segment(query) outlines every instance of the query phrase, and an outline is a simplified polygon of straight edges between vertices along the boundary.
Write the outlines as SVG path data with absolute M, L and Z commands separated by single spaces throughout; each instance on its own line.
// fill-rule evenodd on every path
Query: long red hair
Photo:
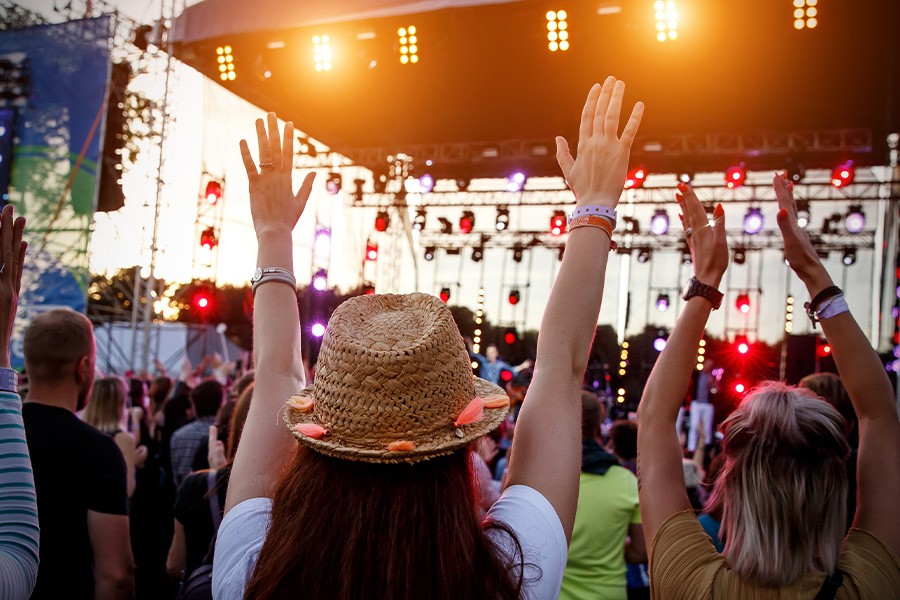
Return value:
M 514 539 L 518 555 L 507 559 L 487 536 L 477 513 L 473 480 L 466 450 L 413 465 L 405 464 L 373 464 L 333 459 L 299 446 L 293 463 L 281 478 L 274 495 L 271 526 L 245 594 L 246 599 L 267 600 L 305 598 L 347 600 L 396 599 L 519 599 L 523 567 L 521 548 L 509 529 L 496 524 Z

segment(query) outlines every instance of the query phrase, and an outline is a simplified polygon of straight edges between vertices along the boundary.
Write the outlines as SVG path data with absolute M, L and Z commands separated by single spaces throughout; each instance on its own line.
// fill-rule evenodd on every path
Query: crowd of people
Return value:
M 178 376 L 96 376 L 93 330 L 85 316 L 60 308 L 35 316 L 23 338 L 27 383 L 9 367 L 9 345 L 25 258 L 24 221 L 7 205 L 0 216 L 0 598 L 337 599 L 489 598 L 494 599 L 900 599 L 900 524 L 891 512 L 900 495 L 900 421 L 887 374 L 798 223 L 790 182 L 780 173 L 774 179 L 786 259 L 811 294 L 808 312 L 827 334 L 840 375 L 813 374 L 796 387 L 769 381 L 752 390 L 715 431 L 710 394 L 719 376 L 712 364 L 696 373 L 693 359 L 710 314 L 722 301 L 719 285 L 730 261 L 721 204 L 709 216 L 687 183 L 676 196 L 694 269 L 682 314 L 652 371 L 635 416 L 610 421 L 604 400 L 583 388 L 586 363 L 603 297 L 604 277 L 631 148 L 645 108 L 637 103 L 620 134 L 624 84 L 611 77 L 591 89 L 582 113 L 576 156 L 559 137 L 557 159 L 575 200 L 565 254 L 544 312 L 535 359 L 512 367 L 489 345 L 483 357 L 468 348 L 444 303 L 427 294 L 361 296 L 344 302 L 331 317 L 311 383 L 301 353 L 291 234 L 305 207 L 315 176 L 309 174 L 295 193 L 292 180 L 293 126 L 288 122 L 281 138 L 274 113 L 257 122 L 258 160 L 241 141 L 259 250 L 254 303 L 254 370 L 239 374 L 205 364 Z M 501 368 L 515 375 L 500 387 Z M 690 389 L 687 420 L 681 405 Z

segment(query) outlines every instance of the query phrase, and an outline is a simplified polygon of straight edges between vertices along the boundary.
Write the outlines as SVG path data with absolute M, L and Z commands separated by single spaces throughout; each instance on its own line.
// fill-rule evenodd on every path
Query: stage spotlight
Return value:
M 495 225 L 497 231 L 502 231 L 507 229 L 509 225 L 510 218 L 509 214 L 509 210 L 505 206 L 501 206 L 497 208 L 497 213 Z
M 725 175 L 725 183 L 727 188 L 732 189 L 740 187 L 744 184 L 747 175 L 745 163 L 740 163 L 740 164 L 727 168 Z
M 640 263 L 646 263 L 650 260 L 651 256 L 651 251 L 647 249 L 643 248 L 638 250 L 637 257 L 637 261 Z
M 746 384 L 740 381 L 737 381 L 734 385 L 734 391 L 739 394 L 743 394 L 746 390 L 747 389 Z
M 638 167 L 628 172 L 625 184 L 625 189 L 637 189 L 642 187 L 646 178 L 647 174 L 646 170 L 642 167 Z
M 320 323 L 316 323 L 312 325 L 311 330 L 312 335 L 318 338 L 323 337 L 326 329 L 326 325 Z
M 211 250 L 218 245 L 218 240 L 215 228 L 211 226 L 203 230 L 200 235 L 200 245 L 207 250 Z
M 443 303 L 448 303 L 451 296 L 450 287 L 444 287 L 440 290 L 439 297 Z
M 849 208 L 847 213 L 844 218 L 844 224 L 848 233 L 855 234 L 861 233 L 865 229 L 866 221 L 865 215 L 860 204 L 852 204 Z
M 365 260 L 370 262 L 377 260 L 378 256 L 378 244 L 372 241 L 368 241 L 366 248 Z
M 683 248 L 681 254 L 681 261 L 682 265 L 686 266 L 690 266 L 692 263 L 692 259 L 690 251 L 688 248 Z
M 743 314 L 749 314 L 751 308 L 751 304 L 749 296 L 747 293 L 740 293 L 737 298 L 735 304 L 736 309 Z
M 548 49 L 552 52 L 569 50 L 570 45 L 567 18 L 568 16 L 566 10 L 552 11 L 546 12 Z
M 327 35 L 315 35 L 312 39 L 314 55 L 314 67 L 317 72 L 326 72 L 332 70 L 332 63 L 333 57 L 330 42 L 330 37 Z
M 622 218 L 622 221 L 624 225 L 624 232 L 628 234 L 639 234 L 640 230 L 639 224 L 636 219 L 627 216 Z
M 374 229 L 378 232 L 385 232 L 388 228 L 390 224 L 390 219 L 387 210 L 379 210 L 376 215 L 374 226 Z
M 520 291 L 517 289 L 513 289 L 509 292 L 508 299 L 509 304 L 513 305 L 517 305 L 520 300 Z
M 663 312 L 667 311 L 670 305 L 670 298 L 668 294 L 660 294 L 656 301 L 656 308 L 658 312 Z
M 223 195 L 223 186 L 221 182 L 212 180 L 207 183 L 205 191 L 205 196 L 208 204 L 213 205 L 217 204 Z
M 422 175 L 419 179 L 419 193 L 428 193 L 432 191 L 435 185 L 435 181 L 432 175 L 427 173 Z
M 733 258 L 734 263 L 738 265 L 743 265 L 746 261 L 746 250 L 743 248 L 735 248 Z
M 849 160 L 840 164 L 833 169 L 832 176 L 832 186 L 839 188 L 844 187 L 853 183 L 855 176 L 855 169 L 853 160 Z
M 842 263 L 846 266 L 851 266 L 856 263 L 857 257 L 857 253 L 855 248 L 845 248 L 843 252 Z
M 462 192 L 466 192 L 469 186 L 470 180 L 462 178 L 458 178 L 456 181 L 457 190 Z
M 330 172 L 327 176 L 325 184 L 326 186 L 326 190 L 329 194 L 334 195 L 338 194 L 342 188 L 342 175 L 337 172 Z
M 786 168 L 787 178 L 792 182 L 796 184 L 801 183 L 805 177 L 806 172 L 805 167 L 801 164 L 792 164 Z
M 748 339 L 746 335 L 737 335 L 735 338 L 735 348 L 738 353 L 742 355 L 747 355 L 750 350 L 750 344 Z
M 235 64 L 234 57 L 232 53 L 232 47 L 228 45 L 217 47 L 216 52 L 220 80 L 225 81 L 234 81 L 236 78 Z
M 668 335 L 664 330 L 658 330 L 655 338 L 653 344 L 654 349 L 658 352 L 661 352 L 666 348 Z
M 430 246 L 425 248 L 423 257 L 427 261 L 432 261 L 435 257 L 435 253 L 436 249 L 432 246 Z
M 526 175 L 522 172 L 516 172 L 509 176 L 507 181 L 506 190 L 510 192 L 517 192 L 521 191 L 524 187 L 526 179 Z
M 425 228 L 426 220 L 426 208 L 419 208 L 416 212 L 413 222 L 413 229 L 417 231 L 421 231 Z
M 664 42 L 668 40 L 675 41 L 678 37 L 678 15 L 677 6 L 675 0 L 657 0 L 654 4 L 656 23 L 656 37 L 659 42 Z
M 677 178 L 679 182 L 684 183 L 691 183 L 694 177 L 694 172 L 683 171 L 678 174 Z
M 415 64 L 419 61 L 418 50 L 417 28 L 412 25 L 406 28 L 402 27 L 397 30 L 399 51 L 400 53 L 399 59 L 401 63 L 405 65 L 410 64 Z
M 471 233 L 474 227 L 475 221 L 475 217 L 473 212 L 469 210 L 463 211 L 462 215 L 459 221 L 459 228 L 462 233 L 466 234 Z
M 743 229 L 746 234 L 751 235 L 758 234 L 763 229 L 764 223 L 764 217 L 761 209 L 757 207 L 752 207 L 747 210 L 743 220 Z
M 817 27 L 818 22 L 817 18 L 818 12 L 817 6 L 818 0 L 793 0 L 793 25 L 796 30 L 802 30 L 805 28 L 812 29 Z
M 440 226 L 440 232 L 443 234 L 451 234 L 453 231 L 452 223 L 445 217 L 439 217 L 438 219 Z
M 517 263 L 521 262 L 523 258 L 523 248 L 521 244 L 517 243 L 513 247 L 512 252 L 513 250 L 513 261 Z
M 801 229 L 805 229 L 808 225 L 810 220 L 810 204 L 808 200 L 796 200 L 797 218 L 798 225 Z
M 650 221 L 650 232 L 655 235 L 664 235 L 668 232 L 669 226 L 669 217 L 667 211 L 664 209 L 657 209 Z
M 375 285 L 369 282 L 365 282 L 362 288 L 362 293 L 365 295 L 371 295 L 375 294 Z
M 312 282 L 312 286 L 315 290 L 320 291 L 324 291 L 328 284 L 328 272 L 324 269 L 319 269 L 313 277 Z
M 481 261 L 484 255 L 484 250 L 482 246 L 477 246 L 472 249 L 472 253 L 471 257 L 472 261 L 477 263 Z
M 567 224 L 567 218 L 565 212 L 561 210 L 556 210 L 551 217 L 550 222 L 550 231 L 552 235 L 557 236 L 561 235 L 566 232 Z

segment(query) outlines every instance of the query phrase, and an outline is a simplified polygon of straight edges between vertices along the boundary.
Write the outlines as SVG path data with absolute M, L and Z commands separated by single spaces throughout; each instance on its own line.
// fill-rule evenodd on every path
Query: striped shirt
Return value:
M 34 587 L 37 575 L 39 551 L 39 531 L 35 487 L 22 416 L 22 405 L 18 395 L 10 392 L 0 392 L 0 599 L 25 599 L 29 597 Z

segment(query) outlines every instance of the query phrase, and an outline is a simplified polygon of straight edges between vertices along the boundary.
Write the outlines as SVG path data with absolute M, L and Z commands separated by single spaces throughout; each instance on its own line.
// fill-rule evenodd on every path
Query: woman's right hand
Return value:
M 241 140 L 240 144 L 241 154 L 249 181 L 251 214 L 258 240 L 266 231 L 286 231 L 290 233 L 297 223 L 304 209 L 312 188 L 315 173 L 311 173 L 306 176 L 298 192 L 294 195 L 292 183 L 294 132 L 293 124 L 289 121 L 285 127 L 283 141 L 279 140 L 277 118 L 275 113 L 268 113 L 268 132 L 262 119 L 257 119 L 256 124 L 259 151 L 260 167 L 258 171 L 246 140 Z
M 773 184 L 779 207 L 777 222 L 783 238 L 784 256 L 790 267 L 807 286 L 812 297 L 833 284 L 806 232 L 799 226 L 797 210 L 792 191 L 793 185 L 788 180 L 785 172 L 775 174 Z
M 582 113 L 576 159 L 572 157 L 567 141 L 561 136 L 557 137 L 557 159 L 567 183 L 574 193 L 578 205 L 600 205 L 613 208 L 617 205 L 625 184 L 630 150 L 642 118 L 644 106 L 641 102 L 636 103 L 621 136 L 617 136 L 625 83 L 609 76 L 602 86 L 595 84 L 590 91 Z
M 729 253 L 724 223 L 725 219 L 724 210 L 721 204 L 716 205 L 713 215 L 713 225 L 710 224 L 706 211 L 689 184 L 679 184 L 678 188 L 680 191 L 676 196 L 682 211 L 680 217 L 685 228 L 686 241 L 691 253 L 695 277 L 703 284 L 717 287 L 729 264 Z
M 13 204 L 6 204 L 0 214 L 0 367 L 10 367 L 10 350 L 9 346 L 16 314 L 24 264 L 25 252 L 27 245 L 22 239 L 25 225 L 25 217 L 15 218 Z

